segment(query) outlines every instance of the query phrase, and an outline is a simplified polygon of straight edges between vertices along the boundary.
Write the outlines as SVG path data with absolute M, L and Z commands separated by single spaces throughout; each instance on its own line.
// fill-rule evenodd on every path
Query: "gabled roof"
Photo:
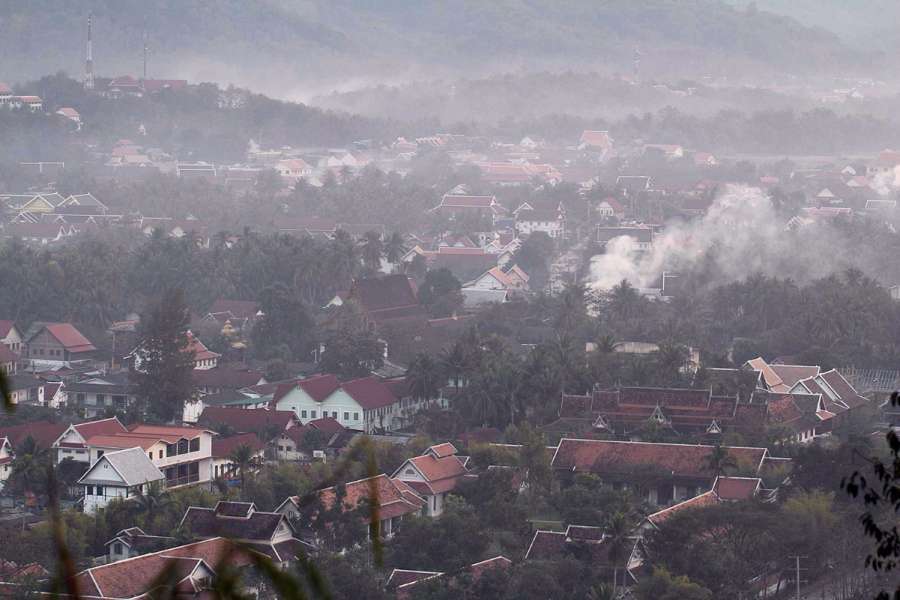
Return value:
M 247 446 L 255 454 L 259 454 L 265 449 L 265 445 L 255 433 L 244 433 L 226 437 L 217 437 L 212 440 L 211 449 L 211 457 L 226 459 L 238 448 L 242 446 Z
M 356 300 L 366 312 L 371 313 L 393 309 L 419 306 L 416 287 L 412 279 L 406 275 L 400 274 L 394 274 L 381 277 L 364 278 L 355 280 L 350 291 L 350 297 Z
M 427 448 L 426 453 L 432 454 L 439 459 L 457 454 L 457 450 L 453 444 L 449 442 L 438 444 Z
M 449 491 L 455 488 L 458 482 L 468 471 L 461 459 L 455 455 L 448 455 L 438 459 L 432 452 L 423 455 L 407 459 L 393 474 L 393 478 L 403 478 L 407 465 L 411 465 L 425 480 L 424 482 L 411 479 L 403 479 L 407 484 L 418 493 L 424 495 L 432 495 Z
M 29 342 L 44 329 L 52 336 L 69 352 L 73 353 L 88 352 L 96 350 L 95 346 L 70 323 L 47 323 L 44 327 L 39 329 L 29 338 Z
M 404 482 L 389 478 L 385 473 L 376 476 L 349 482 L 344 485 L 344 496 L 343 503 L 346 510 L 353 510 L 362 506 L 377 507 L 378 519 L 382 520 L 419 512 L 425 504 L 425 500 L 417 494 Z M 335 485 L 318 491 L 319 500 L 326 509 L 331 509 L 337 497 Z M 288 499 L 281 505 L 291 502 L 298 506 L 300 500 L 297 496 Z M 371 519 L 370 513 L 367 518 Z
M 231 567 L 238 568 L 248 565 L 252 562 L 248 551 L 223 538 L 212 539 L 176 547 L 88 569 L 78 574 L 75 579 L 80 594 L 84 597 L 90 597 L 125 599 L 143 597 L 154 589 L 158 584 L 160 576 L 168 569 L 174 568 L 176 584 L 183 582 L 201 563 L 211 570 L 220 568 L 226 560 Z
M 156 481 L 164 480 L 165 476 L 152 462 L 141 448 L 132 447 L 103 454 L 88 470 L 79 481 L 80 484 L 86 480 L 91 482 L 104 481 L 102 474 L 103 464 L 108 464 L 121 478 L 127 486 L 134 486 Z M 97 473 L 101 474 L 95 478 L 90 476 Z M 119 483 L 113 479 L 108 479 L 112 483 Z
M 5 338 L 9 334 L 12 329 L 16 327 L 15 321 L 11 320 L 0 320 L 0 338 Z
M 330 374 L 325 374 L 321 375 L 316 375 L 306 379 L 292 381 L 277 385 L 273 397 L 273 402 L 277 402 L 295 388 L 301 389 L 314 400 L 318 402 L 322 402 L 336 390 L 340 387 L 340 383 L 334 375 Z
M 32 437 L 39 447 L 46 449 L 50 449 L 55 441 L 64 433 L 68 426 L 63 423 L 53 423 L 41 421 L 30 422 L 14 426 L 0 428 L 0 437 L 8 438 L 13 447 L 17 447 L 29 437 Z
M 223 424 L 229 426 L 239 433 L 247 433 L 262 434 L 268 427 L 277 428 L 279 432 L 299 423 L 295 413 L 287 410 L 249 409 L 228 407 L 206 406 L 197 421 L 212 427 Z
M 341 389 L 357 402 L 364 410 L 372 410 L 398 403 L 399 399 L 395 397 L 390 388 L 386 385 L 376 376 L 370 376 L 345 382 L 341 385 Z
M 647 520 L 652 524 L 657 526 L 675 514 L 687 509 L 697 508 L 715 505 L 719 502 L 719 499 L 713 490 L 704 493 L 647 516 Z
M 718 476 L 714 482 L 712 490 L 721 500 L 729 501 L 744 500 L 748 500 L 757 494 L 762 485 L 762 480 L 759 478 Z
M 113 435 L 119 433 L 124 433 L 128 431 L 116 417 L 92 421 L 71 425 L 85 441 L 86 440 L 96 435 Z

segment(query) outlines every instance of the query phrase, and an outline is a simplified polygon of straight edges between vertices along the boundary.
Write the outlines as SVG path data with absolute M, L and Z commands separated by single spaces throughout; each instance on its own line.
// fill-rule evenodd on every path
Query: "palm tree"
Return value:
M 145 488 L 139 487 L 134 499 L 138 514 L 146 514 L 145 525 L 152 527 L 156 516 L 159 512 L 164 510 L 173 503 L 171 497 L 159 482 L 152 482 Z
M 447 379 L 442 366 L 429 355 L 421 352 L 411 362 L 405 376 L 409 383 L 411 396 L 418 400 L 430 400 L 436 398 L 440 390 L 446 383 Z
M 612 591 L 614 597 L 618 580 L 619 561 L 625 556 L 628 549 L 630 529 L 628 519 L 624 513 L 617 511 L 608 517 L 605 527 L 605 534 L 608 538 L 603 542 L 610 545 L 608 555 L 610 560 L 613 564 L 613 582 Z
M 42 447 L 29 435 L 23 441 L 16 450 L 16 455 L 12 463 L 9 481 L 12 486 L 21 488 L 22 492 L 33 492 L 40 488 L 40 484 L 47 484 L 48 470 L 50 465 L 48 450 Z
M 406 252 L 405 242 L 401 234 L 397 232 L 393 232 L 384 245 L 385 256 L 388 262 L 394 264 L 399 263 L 401 259 Z
M 384 251 L 384 246 L 380 234 L 374 231 L 369 231 L 364 234 L 361 250 L 363 262 L 367 269 L 373 272 L 377 271 L 381 265 L 381 261 Z
M 243 499 L 247 473 L 254 465 L 256 461 L 255 452 L 246 444 L 241 444 L 233 450 L 229 456 L 229 460 L 233 466 L 237 468 L 240 475 L 241 495 Z
M 726 474 L 729 470 L 736 469 L 738 465 L 735 459 L 721 444 L 721 442 L 717 442 L 707 459 L 707 466 L 710 471 L 714 472 L 716 476 Z

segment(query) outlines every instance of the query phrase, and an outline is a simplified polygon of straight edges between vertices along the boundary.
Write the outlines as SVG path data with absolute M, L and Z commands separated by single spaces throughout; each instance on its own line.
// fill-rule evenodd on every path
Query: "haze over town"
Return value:
M 900 5 L 890 0 L 681 0 L 536 1 L 186 0 L 49 0 L 0 4 L 0 460 L 0 589 L 14 598 L 220 598 L 372 600 L 709 600 L 756 599 L 899 600 L 900 344 L 900 80 L 895 73 Z

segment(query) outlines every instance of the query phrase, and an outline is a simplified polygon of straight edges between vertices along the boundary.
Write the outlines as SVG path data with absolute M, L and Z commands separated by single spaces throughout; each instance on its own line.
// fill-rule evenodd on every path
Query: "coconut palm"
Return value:
M 144 488 L 139 488 L 134 498 L 135 506 L 138 513 L 146 515 L 145 525 L 152 527 L 157 515 L 162 512 L 172 504 L 172 500 L 169 494 L 162 486 L 159 482 L 151 482 Z
M 393 264 L 399 263 L 401 259 L 406 252 L 405 242 L 401 234 L 397 232 L 393 232 L 384 245 L 385 258 L 389 262 Z
M 411 362 L 407 370 L 406 375 L 412 397 L 418 400 L 428 400 L 436 398 L 442 386 L 446 384 L 447 378 L 441 364 L 428 354 L 420 353 Z
M 243 498 L 247 474 L 256 462 L 256 458 L 252 448 L 246 444 L 241 444 L 232 451 L 228 458 L 232 465 L 237 468 L 240 478 L 241 495 Z
M 380 234 L 374 231 L 367 231 L 364 235 L 361 245 L 361 251 L 363 263 L 367 269 L 373 272 L 377 271 L 381 265 L 381 260 L 384 253 L 384 245 Z
M 614 597 L 618 581 L 618 574 L 620 561 L 626 556 L 629 550 L 629 542 L 630 528 L 627 516 L 623 513 L 618 511 L 609 516 L 605 525 L 605 529 L 604 533 L 606 537 L 604 543 L 609 544 L 609 550 L 608 555 L 610 560 L 613 564 L 613 580 L 612 591 Z
M 718 476 L 723 475 L 732 470 L 737 468 L 737 463 L 735 459 L 721 444 L 721 442 L 717 442 L 707 459 L 707 468 Z

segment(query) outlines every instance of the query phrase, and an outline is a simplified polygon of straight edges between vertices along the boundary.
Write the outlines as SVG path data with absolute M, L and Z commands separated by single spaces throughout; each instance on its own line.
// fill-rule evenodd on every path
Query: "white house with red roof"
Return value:
M 506 212 L 504 208 L 493 195 L 479 195 L 445 194 L 442 198 L 441 203 L 430 210 L 451 218 L 460 218 L 468 215 L 495 218 Z
M 13 90 L 6 84 L 0 81 L 0 106 L 9 106 L 11 102 L 13 95 Z
M 458 456 L 456 448 L 450 442 L 429 447 L 423 455 L 408 459 L 393 473 L 392 478 L 404 482 L 426 501 L 425 516 L 437 517 L 442 514 L 447 496 L 469 471 L 466 466 L 469 457 Z
M 54 460 L 57 464 L 66 459 L 71 459 L 79 462 L 90 463 L 90 453 L 87 441 L 95 436 L 123 434 L 129 431 L 117 418 L 113 418 L 103 419 L 76 424 L 70 424 L 66 430 L 53 442 L 51 449 L 54 454 Z
M 381 430 L 390 430 L 402 420 L 401 399 L 395 393 L 400 387 L 392 385 L 393 380 L 384 380 L 376 376 L 364 377 L 341 383 L 332 375 L 319 375 L 308 379 L 291 382 L 279 387 L 274 394 L 273 403 L 276 410 L 291 410 L 304 422 L 324 417 L 332 418 L 345 428 L 372 433 Z
M 157 468 L 165 474 L 165 487 L 174 487 L 211 481 L 212 475 L 212 439 L 215 433 L 209 430 L 189 427 L 142 425 L 134 426 L 126 432 L 104 433 L 97 433 L 88 438 L 85 443 L 89 450 L 91 465 L 108 452 L 136 447 L 141 449 Z

